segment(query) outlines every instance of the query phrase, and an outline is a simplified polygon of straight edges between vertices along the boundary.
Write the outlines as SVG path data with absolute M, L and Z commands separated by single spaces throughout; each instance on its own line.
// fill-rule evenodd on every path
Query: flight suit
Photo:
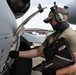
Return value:
M 57 38 L 64 37 L 65 37 L 70 46 L 70 48 L 73 53 L 76 52 L 76 33 L 73 29 L 69 27 L 70 28 L 68 28 L 61 33 L 61 34 L 56 32 L 48 36 L 47 36 L 46 40 L 41 44 L 45 47 L 46 47 Z M 64 74 L 67 75 L 76 75 L 76 73 L 71 73 L 73 74 Z M 59 35 L 60 35 L 60 36 L 59 37 Z M 50 75 L 51 75 L 51 74 L 50 73 Z

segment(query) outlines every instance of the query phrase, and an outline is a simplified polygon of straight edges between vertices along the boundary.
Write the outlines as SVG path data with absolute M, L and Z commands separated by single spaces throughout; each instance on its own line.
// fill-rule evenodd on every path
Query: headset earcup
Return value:
M 63 15 L 61 13 L 57 13 L 56 16 L 56 18 L 57 22 L 61 22 L 64 21 Z

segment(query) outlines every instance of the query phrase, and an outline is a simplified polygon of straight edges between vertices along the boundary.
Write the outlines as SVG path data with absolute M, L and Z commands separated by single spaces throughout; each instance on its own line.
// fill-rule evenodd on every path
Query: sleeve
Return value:
M 70 48 L 73 53 L 76 52 L 76 35 L 74 36 L 70 39 Z
M 43 43 L 42 42 L 42 46 L 47 47 L 45 46 L 50 46 L 48 45 L 54 41 L 54 35 L 57 33 L 54 33 L 48 36 L 47 37 Z
M 47 37 L 43 43 L 42 44 L 45 48 L 47 46 L 53 41 L 53 37 L 54 36 L 51 35 L 47 36 Z
M 42 44 L 42 46 L 46 47 L 48 44 L 48 36 Z

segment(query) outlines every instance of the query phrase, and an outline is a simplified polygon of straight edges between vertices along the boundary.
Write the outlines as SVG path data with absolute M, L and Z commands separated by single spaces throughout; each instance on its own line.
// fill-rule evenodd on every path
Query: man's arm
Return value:
M 43 55 L 43 51 L 44 47 L 42 46 L 39 47 L 39 48 L 26 51 L 19 51 L 19 57 L 26 58 L 32 58 L 36 57 L 41 56 Z
M 73 73 L 76 72 L 76 62 L 75 64 L 65 67 L 56 71 L 56 75 L 60 75 Z M 73 54 L 76 61 L 76 52 L 74 53 Z

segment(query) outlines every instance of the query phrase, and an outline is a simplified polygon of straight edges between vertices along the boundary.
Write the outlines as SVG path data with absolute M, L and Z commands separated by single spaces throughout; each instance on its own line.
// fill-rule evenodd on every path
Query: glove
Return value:
M 13 59 L 17 58 L 19 56 L 19 52 L 17 51 L 10 51 L 9 56 Z

